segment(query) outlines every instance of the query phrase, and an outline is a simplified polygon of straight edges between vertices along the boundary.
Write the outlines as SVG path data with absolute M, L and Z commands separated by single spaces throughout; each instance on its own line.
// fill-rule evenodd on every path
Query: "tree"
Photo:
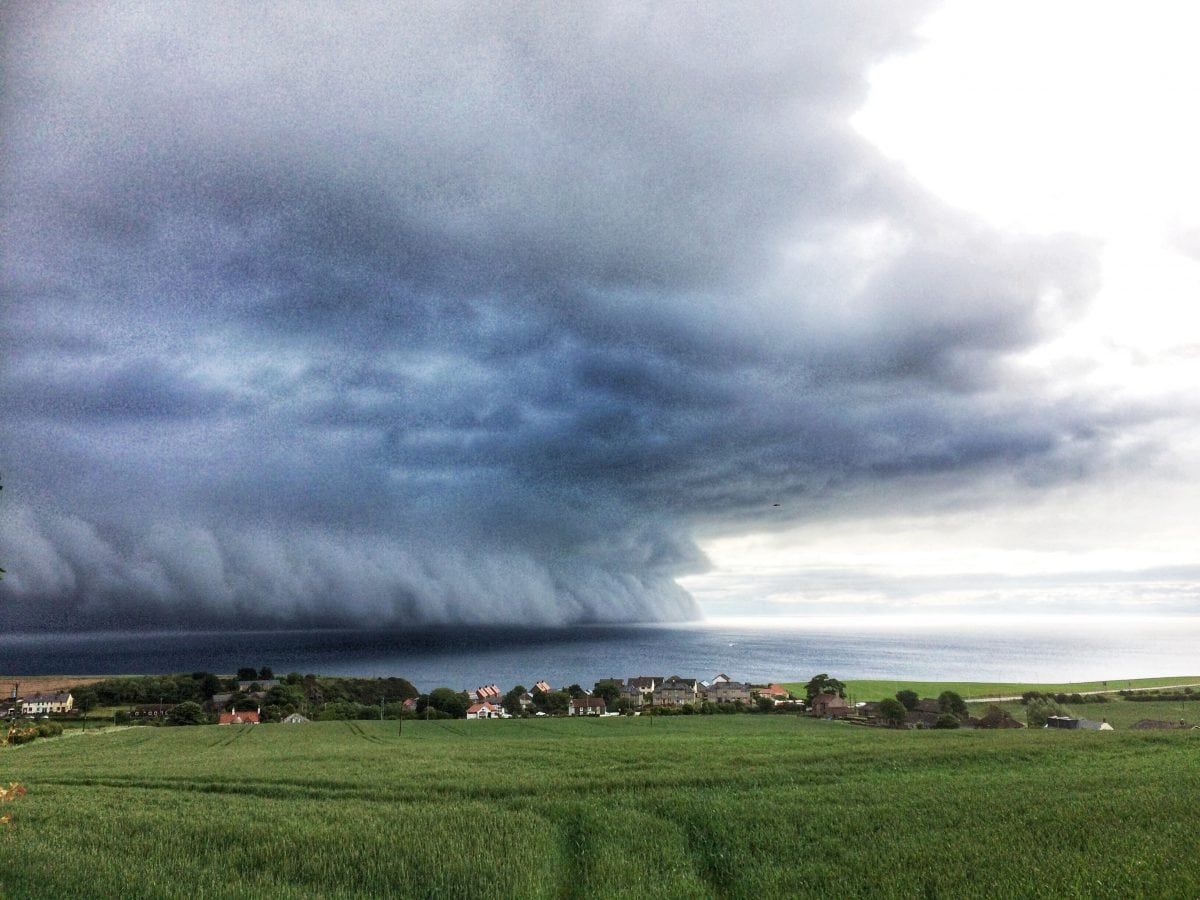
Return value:
M 915 709 L 919 701 L 919 696 L 915 691 L 907 689 L 896 692 L 895 697 L 906 709 L 910 711 Z
M 807 698 L 810 703 L 815 696 L 824 693 L 836 694 L 841 697 L 845 697 L 845 685 L 839 680 L 832 678 L 827 674 L 822 673 L 813 677 L 805 686 Z
M 94 689 L 86 687 L 72 690 L 75 707 L 85 714 L 99 705 L 97 692 Z
M 961 725 L 959 718 L 952 714 L 948 713 L 942 713 L 937 719 L 934 727 L 938 729 L 958 729 Z
M 168 713 L 166 719 L 168 725 L 182 726 L 189 725 L 200 725 L 207 724 L 207 717 L 202 707 L 194 701 L 186 701 L 175 706 Z
M 616 683 L 610 680 L 603 680 L 596 683 L 594 688 L 593 695 L 604 699 L 607 707 L 614 707 L 620 698 L 620 688 Z
M 565 691 L 553 691 L 545 696 L 545 707 L 547 712 L 554 713 L 566 712 L 570 706 L 571 695 Z
M 274 676 L 271 667 L 263 666 L 258 673 L 258 678 L 265 680 L 273 680 Z
M 222 682 L 219 677 L 211 673 L 199 673 L 201 678 L 197 679 L 198 684 L 197 687 L 201 697 L 208 698 L 222 690 Z
M 774 700 L 768 697 L 760 696 L 756 698 L 756 702 L 758 710 L 765 713 L 773 711 L 775 705 Z
M 572 684 L 565 689 L 572 699 L 580 699 L 586 697 L 587 695 L 583 688 L 578 684 Z
M 252 681 L 258 678 L 258 671 L 253 667 L 240 667 L 237 672 L 237 681 Z
M 427 703 L 429 707 L 455 718 L 464 718 L 469 704 L 466 695 L 454 691 L 446 687 L 439 687 L 430 692 Z
M 522 696 L 527 692 L 523 685 L 517 685 L 507 692 L 504 697 L 502 703 L 505 711 L 514 716 L 520 716 L 523 712 L 523 707 L 521 701 Z
M 882 721 L 890 727 L 898 727 L 904 724 L 907 713 L 905 706 L 898 699 L 888 698 L 881 701 L 879 708 L 879 714 Z
M 947 690 L 942 692 L 938 698 L 939 709 L 943 713 L 947 713 L 963 719 L 967 714 L 967 707 L 965 702 L 960 695 L 952 691 Z

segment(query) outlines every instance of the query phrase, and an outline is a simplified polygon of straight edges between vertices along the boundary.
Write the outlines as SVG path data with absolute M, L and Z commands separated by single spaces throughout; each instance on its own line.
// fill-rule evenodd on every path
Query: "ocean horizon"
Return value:
M 900 616 L 712 619 L 690 623 L 540 627 L 470 625 L 381 630 L 327 629 L 253 631 L 38 633 L 0 635 L 0 675 L 103 675 L 206 671 L 231 673 L 241 666 L 270 666 L 276 674 L 291 672 L 367 677 L 400 676 L 426 690 L 443 685 L 462 689 L 493 682 L 509 686 L 544 679 L 554 684 L 590 684 L 601 678 L 677 674 L 704 679 L 723 671 L 736 679 L 796 681 L 824 671 L 842 678 L 1062 682 L 1194 674 L 1200 671 L 1200 617 L 1113 617 L 1047 616 L 1032 618 Z

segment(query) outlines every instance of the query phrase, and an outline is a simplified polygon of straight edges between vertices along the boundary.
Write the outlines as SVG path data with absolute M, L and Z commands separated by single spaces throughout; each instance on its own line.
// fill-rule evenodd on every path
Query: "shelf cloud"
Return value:
M 697 536 L 818 519 L 834 511 L 907 502 L 961 504 L 1003 479 L 1028 486 L 1084 478 L 1122 451 L 1113 437 L 1144 412 L 1049 388 L 1009 361 L 1080 314 L 1096 287 L 1095 248 L 1080 239 L 1007 235 L 941 204 L 855 132 L 848 120 L 865 99 L 869 66 L 910 46 L 923 9 L 849 4 L 740 7 L 733 12 L 657 6 L 314 5 L 7 8 L 3 14 L 4 361 L 0 556 L 9 574 L 0 589 L 10 627 L 56 629 L 685 619 L 700 611 L 675 579 L 706 568 Z

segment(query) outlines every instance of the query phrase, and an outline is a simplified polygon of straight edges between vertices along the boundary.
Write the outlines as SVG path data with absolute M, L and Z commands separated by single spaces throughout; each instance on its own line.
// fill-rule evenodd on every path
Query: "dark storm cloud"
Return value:
M 15 626 L 634 619 L 690 617 L 696 607 L 673 579 L 705 567 L 694 534 L 820 515 L 839 504 L 894 497 L 897 485 L 970 483 L 998 470 L 1055 478 L 1084 475 L 1116 426 L 1013 376 L 1003 361 L 1075 313 L 1093 288 L 1088 249 L 1066 240 L 1008 238 L 941 207 L 886 164 L 850 127 L 871 63 L 910 45 L 917 10 L 849 4 L 700 10 L 634 6 L 168 6 L 7 8 L 4 26 L 5 367 L 6 599 Z

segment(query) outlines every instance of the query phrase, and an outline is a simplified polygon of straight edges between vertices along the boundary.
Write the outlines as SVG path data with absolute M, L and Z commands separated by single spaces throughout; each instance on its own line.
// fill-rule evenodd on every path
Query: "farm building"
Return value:
M 310 722 L 310 720 L 299 713 L 293 713 L 281 719 L 281 724 L 306 724 Z

